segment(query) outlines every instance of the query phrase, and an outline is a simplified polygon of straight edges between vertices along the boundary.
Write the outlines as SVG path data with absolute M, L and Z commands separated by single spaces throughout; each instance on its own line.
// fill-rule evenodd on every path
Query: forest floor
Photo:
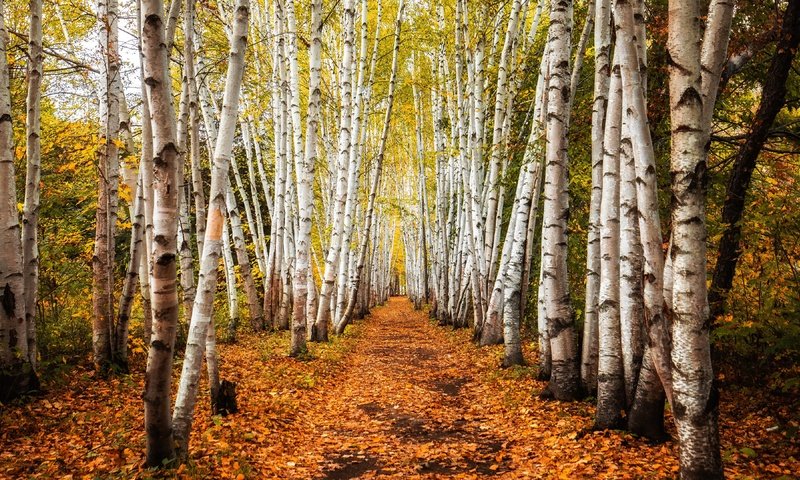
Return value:
M 192 436 L 190 463 L 166 475 L 181 478 L 326 478 L 674 478 L 677 472 L 677 445 L 672 441 L 655 446 L 622 431 L 592 431 L 593 402 L 564 403 L 540 400 L 537 395 L 545 385 L 535 380 L 535 367 L 498 368 L 503 347 L 477 348 L 470 340 L 470 332 L 438 327 L 422 312 L 413 310 L 408 299 L 394 298 L 329 344 L 311 345 L 310 359 L 300 360 L 286 358 L 287 333 L 248 335 L 237 344 L 220 346 L 223 377 L 237 382 L 240 413 L 226 417 L 210 417 L 208 401 L 199 405 Z M 143 467 L 144 436 L 142 430 L 141 373 L 96 380 L 89 369 L 75 368 L 50 387 L 45 395 L 0 411 L 0 478 L 153 478 L 156 473 Z M 800 445 L 796 433 L 796 418 L 778 427 L 779 419 L 794 418 L 791 404 L 754 397 L 744 390 L 724 391 L 721 405 L 722 447 L 728 478 L 795 478 L 800 470 Z M 526 357 L 534 364 L 535 352 L 526 351 Z

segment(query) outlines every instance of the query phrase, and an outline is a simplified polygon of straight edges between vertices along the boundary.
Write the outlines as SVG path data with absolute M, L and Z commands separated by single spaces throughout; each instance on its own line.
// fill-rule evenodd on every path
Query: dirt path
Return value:
M 469 474 L 491 475 L 507 471 L 501 452 L 506 441 L 501 433 L 493 430 L 470 406 L 476 403 L 474 368 L 469 368 L 471 360 L 452 348 L 445 331 L 432 325 L 421 312 L 414 312 L 409 301 L 403 298 L 391 298 L 387 307 L 378 309 L 372 315 L 346 374 L 341 378 L 339 386 L 328 394 L 334 401 L 323 411 L 311 411 L 310 422 L 319 433 L 325 478 L 336 479 L 389 475 L 404 476 L 419 474 L 442 475 Z
M 146 468 L 141 396 L 143 384 L 144 353 L 134 356 L 134 374 L 96 379 L 89 365 L 69 368 L 59 381 L 50 379 L 46 395 L 0 409 L 0 480 L 26 478 L 47 479 L 60 478 L 298 479 L 486 479 L 676 478 L 678 449 L 673 441 L 653 446 L 622 431 L 592 431 L 594 402 L 544 402 L 536 396 L 545 385 L 535 380 L 536 367 L 499 368 L 503 346 L 478 348 L 471 341 L 471 331 L 438 327 L 405 298 L 392 298 L 387 305 L 375 308 L 370 316 L 330 342 L 310 344 L 310 359 L 287 358 L 288 331 L 243 335 L 237 344 L 220 345 L 223 378 L 237 382 L 240 413 L 226 417 L 211 417 L 206 385 L 203 381 L 191 439 L 191 461 L 176 470 L 157 472 Z M 728 478 L 795 478 L 800 468 L 800 442 L 791 432 L 774 429 L 776 405 L 749 397 L 744 393 L 723 392 L 721 407 L 722 451 Z M 525 341 L 525 359 L 535 365 L 535 353 Z M 784 405 L 778 413 L 784 418 L 793 415 Z M 175 367 L 175 384 L 180 371 L 180 362 Z

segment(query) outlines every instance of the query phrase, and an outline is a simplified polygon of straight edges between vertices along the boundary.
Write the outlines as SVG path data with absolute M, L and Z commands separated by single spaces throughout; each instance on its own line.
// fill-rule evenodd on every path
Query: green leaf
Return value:
M 748 458 L 753 458 L 757 457 L 757 453 L 751 448 L 747 447 L 741 447 L 740 452 Z

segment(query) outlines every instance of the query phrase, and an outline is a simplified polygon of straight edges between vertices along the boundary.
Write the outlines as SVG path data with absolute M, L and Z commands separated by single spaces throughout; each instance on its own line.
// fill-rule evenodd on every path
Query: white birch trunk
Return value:
M 5 285 L 0 294 L 3 306 L 0 310 L 0 378 L 4 387 L 0 391 L 0 401 L 4 402 L 37 388 L 38 383 L 29 361 L 25 314 L 25 296 L 21 231 L 17 206 L 14 160 L 13 130 L 6 41 L 8 37 L 4 16 L 4 5 L 0 1 L 0 240 L 5 247 L 0 252 L 0 279 Z
M 723 478 L 718 429 L 719 397 L 711 362 L 709 333 L 710 327 L 707 289 L 706 224 L 705 194 L 707 143 L 709 139 L 711 114 L 703 110 L 712 110 L 725 52 L 707 66 L 703 63 L 703 51 L 708 44 L 726 46 L 730 28 L 729 10 L 731 2 L 712 2 L 706 39 L 702 39 L 696 20 L 704 13 L 700 1 L 674 2 L 669 2 L 668 50 L 672 61 L 669 71 L 671 134 L 671 168 L 673 205 L 671 258 L 673 271 L 672 296 L 672 313 L 673 317 L 671 362 L 674 387 L 671 403 L 677 427 L 680 446 L 680 473 L 682 479 Z M 706 86 L 704 82 L 714 78 L 714 85 Z
M 173 352 L 178 319 L 177 274 L 176 266 L 177 248 L 176 244 L 178 207 L 177 184 L 178 153 L 175 117 L 172 102 L 168 63 L 169 55 L 164 25 L 163 2 L 159 0 L 142 0 L 142 44 L 144 60 L 144 80 L 147 90 L 154 134 L 153 163 L 153 229 L 151 295 L 153 326 L 145 379 L 145 391 L 143 397 L 145 405 L 145 427 L 147 434 L 147 466 L 158 466 L 174 456 L 172 427 L 169 414 Z
M 503 155 L 503 123 L 506 105 L 506 96 L 508 85 L 508 71 L 513 53 L 512 49 L 515 44 L 521 5 L 521 0 L 513 0 L 506 34 L 499 64 L 494 112 L 492 145 L 489 176 L 488 181 L 485 234 L 484 243 L 485 257 L 491 259 L 494 247 L 495 229 L 499 190 L 498 181 L 501 159 Z
M 386 143 L 390 126 L 396 83 L 398 59 L 404 7 L 404 0 L 399 0 L 397 19 L 396 18 L 392 63 L 387 100 L 387 104 L 376 162 L 376 171 L 371 184 L 367 209 L 364 215 L 365 221 L 364 230 L 360 247 L 358 263 L 349 293 L 347 305 L 340 322 L 334 326 L 337 334 L 342 334 L 352 318 L 362 273 L 365 266 L 368 242 L 370 237 L 370 230 L 372 226 L 375 201 L 380 182 Z
M 29 361 L 35 370 L 38 351 L 36 343 L 36 318 L 38 294 L 38 280 L 39 260 L 37 230 L 40 199 L 41 155 L 40 139 L 41 133 L 41 87 L 44 55 L 42 45 L 42 0 L 31 0 L 29 4 L 30 10 L 30 18 L 28 42 L 27 88 L 26 107 L 27 111 L 26 124 L 26 158 L 27 162 L 26 175 L 25 198 L 23 208 L 23 260 L 25 292 L 25 316 Z M 113 11 L 114 21 L 116 18 L 116 0 L 109 0 L 109 12 Z M 112 35 L 109 39 L 109 46 L 116 51 L 112 53 L 118 56 L 116 49 L 116 37 Z M 118 58 L 110 60 L 109 64 L 118 68 Z M 116 20 L 111 24 L 111 30 L 116 33 Z M 114 90 L 115 96 L 120 93 Z
M 587 392 L 595 392 L 597 387 L 598 323 L 598 298 L 600 286 L 600 209 L 602 186 L 604 124 L 606 117 L 606 105 L 608 101 L 611 46 L 611 0 L 598 0 L 595 8 L 594 35 L 595 68 L 594 75 L 594 96 L 592 114 L 592 131 L 591 169 L 592 186 L 589 211 L 587 250 L 586 298 L 581 361 L 581 375 L 582 383 Z
M 290 354 L 298 355 L 306 351 L 306 327 L 313 327 L 313 316 L 316 299 L 316 290 L 313 275 L 310 268 L 311 231 L 313 204 L 313 187 L 315 167 L 317 159 L 317 132 L 320 109 L 320 90 L 322 11 L 322 0 L 313 0 L 311 7 L 311 48 L 309 62 L 309 97 L 308 114 L 306 120 L 306 135 L 305 154 L 303 158 L 296 156 L 296 169 L 299 225 L 296 241 L 296 261 L 294 279 L 294 295 L 292 337 Z M 297 75 L 297 60 L 295 55 L 290 60 L 293 65 L 292 75 Z M 290 29 L 295 22 L 292 7 L 289 19 Z
M 664 315 L 663 284 L 663 269 L 664 263 L 654 154 L 646 112 L 646 104 L 640 72 L 634 29 L 632 6 L 626 1 L 614 0 L 614 17 L 616 21 L 617 45 L 626 107 L 623 122 L 628 126 L 636 164 L 637 205 L 640 212 L 640 230 L 644 255 L 644 307 L 652 358 L 668 397 L 671 398 L 672 386 L 669 353 L 670 336 L 668 320 Z
M 624 383 L 620 323 L 620 241 L 619 188 L 620 144 L 622 121 L 622 89 L 618 63 L 616 64 L 611 75 L 608 97 L 603 144 L 603 171 L 600 228 L 600 288 L 598 294 L 598 334 L 597 408 L 594 427 L 601 429 L 618 428 L 621 422 L 621 413 L 625 406 Z
M 340 110 L 336 189 L 332 223 L 333 227 L 328 253 L 326 257 L 322 286 L 320 292 L 320 306 L 315 323 L 315 328 L 318 338 L 311 338 L 315 341 L 327 341 L 327 327 L 331 314 L 329 306 L 335 299 L 335 282 L 344 229 L 344 220 L 346 197 L 348 164 L 350 159 L 351 137 L 352 103 L 352 87 L 351 83 L 354 43 L 353 25 L 355 16 L 353 0 L 344 0 L 344 44 L 342 64 L 340 74 L 340 85 L 341 101 Z
M 547 120 L 547 146 L 544 193 L 542 254 L 542 267 L 547 330 L 551 346 L 552 370 L 547 392 L 560 400 L 573 400 L 579 395 L 580 379 L 575 325 L 570 300 L 567 273 L 567 221 L 569 210 L 569 198 L 567 178 L 568 161 L 567 154 L 566 108 L 569 97 L 569 61 L 571 25 L 571 0 L 562 0 L 551 3 L 551 20 L 548 44 L 549 70 Z
M 185 460 L 188 453 L 188 443 L 203 355 L 213 308 L 213 297 L 216 290 L 217 274 L 225 215 L 226 195 L 229 180 L 228 175 L 238 111 L 238 105 L 244 68 L 244 59 L 247 40 L 249 13 L 249 0 L 238 0 L 234 10 L 234 22 L 230 38 L 231 44 L 219 133 L 215 147 L 205 240 L 200 263 L 200 274 L 181 377 L 173 418 L 174 434 L 179 457 Z

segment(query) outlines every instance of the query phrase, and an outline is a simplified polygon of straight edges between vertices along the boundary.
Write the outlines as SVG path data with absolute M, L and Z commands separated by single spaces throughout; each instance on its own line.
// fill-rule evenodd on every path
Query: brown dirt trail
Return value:
M 0 479 L 37 478 L 95 478 L 322 479 L 380 478 L 384 479 L 585 478 L 675 478 L 678 470 L 675 442 L 653 445 L 620 431 L 591 432 L 594 409 L 592 401 L 566 403 L 541 401 L 537 395 L 545 385 L 535 380 L 536 367 L 501 368 L 502 346 L 478 348 L 471 341 L 471 331 L 437 327 L 425 312 L 413 310 L 410 300 L 395 297 L 329 343 L 309 344 L 310 359 L 287 358 L 288 332 L 244 334 L 236 345 L 219 345 L 223 377 L 238 383 L 240 413 L 226 417 L 210 416 L 207 387 L 203 381 L 192 433 L 189 464 L 165 473 L 144 468 L 144 441 L 141 397 L 144 350 L 135 355 L 132 375 L 96 379 L 89 365 L 68 368 L 59 381 L 51 380 L 46 395 L 0 409 Z M 773 428 L 776 416 L 791 417 L 789 410 L 734 392 L 723 392 L 720 418 L 726 474 L 730 478 L 792 478 L 800 469 L 800 446 L 795 436 Z M 525 358 L 535 366 L 536 356 L 529 341 L 524 343 Z M 180 371 L 180 359 L 175 366 L 175 385 Z

